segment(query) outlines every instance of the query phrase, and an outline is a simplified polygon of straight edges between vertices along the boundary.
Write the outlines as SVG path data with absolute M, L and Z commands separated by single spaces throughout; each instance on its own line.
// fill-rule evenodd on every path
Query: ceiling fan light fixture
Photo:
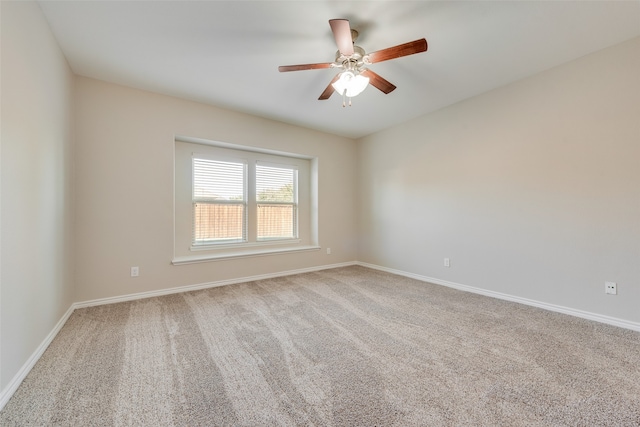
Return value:
M 331 85 L 340 94 L 350 98 L 358 95 L 363 92 L 369 83 L 369 78 L 356 73 L 355 75 L 352 71 L 348 70 L 341 73 L 339 79 Z

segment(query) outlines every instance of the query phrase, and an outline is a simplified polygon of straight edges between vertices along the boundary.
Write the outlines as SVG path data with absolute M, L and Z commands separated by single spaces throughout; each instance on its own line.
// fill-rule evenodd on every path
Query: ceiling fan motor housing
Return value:
M 357 70 L 364 65 L 365 61 L 364 60 L 366 54 L 363 48 L 355 45 L 353 47 L 354 52 L 352 55 L 346 56 L 339 51 L 336 52 L 336 58 L 335 62 L 342 65 L 345 69 L 350 70 Z

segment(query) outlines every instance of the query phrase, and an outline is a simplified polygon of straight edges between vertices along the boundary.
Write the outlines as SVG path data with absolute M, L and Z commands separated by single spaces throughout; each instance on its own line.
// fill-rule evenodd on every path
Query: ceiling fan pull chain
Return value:
M 343 109 L 346 105 L 346 89 L 344 89 L 343 94 Z
M 349 106 L 351 107 L 352 106 L 351 97 L 349 97 Z

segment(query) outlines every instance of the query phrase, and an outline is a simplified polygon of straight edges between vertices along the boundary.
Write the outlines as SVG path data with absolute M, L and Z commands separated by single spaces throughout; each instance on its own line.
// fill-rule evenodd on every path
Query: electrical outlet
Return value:
M 617 284 L 614 282 L 606 282 L 605 285 L 605 293 L 608 294 L 616 295 L 617 293 Z
M 131 272 L 130 270 L 131 277 L 138 277 L 139 275 L 139 267 L 137 266 L 133 267 L 131 267 Z
M 331 248 L 326 248 L 326 252 L 328 256 L 329 255 L 331 254 Z
M 448 258 L 444 258 L 444 266 L 446 267 L 450 267 L 450 259 Z

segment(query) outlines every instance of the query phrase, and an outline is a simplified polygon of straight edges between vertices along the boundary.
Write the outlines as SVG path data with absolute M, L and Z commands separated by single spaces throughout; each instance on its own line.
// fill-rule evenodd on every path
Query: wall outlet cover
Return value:
M 605 293 L 608 294 L 616 295 L 617 293 L 617 284 L 614 282 L 606 282 L 605 285 Z

